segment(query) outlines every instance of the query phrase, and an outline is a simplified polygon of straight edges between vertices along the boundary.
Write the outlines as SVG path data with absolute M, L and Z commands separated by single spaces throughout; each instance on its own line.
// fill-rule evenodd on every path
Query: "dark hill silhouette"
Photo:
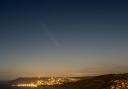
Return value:
M 87 79 L 83 79 L 79 81 L 71 83 L 66 83 L 65 86 L 66 86 L 78 89 L 128 89 L 128 73 L 124 74 L 111 74 L 98 76 Z

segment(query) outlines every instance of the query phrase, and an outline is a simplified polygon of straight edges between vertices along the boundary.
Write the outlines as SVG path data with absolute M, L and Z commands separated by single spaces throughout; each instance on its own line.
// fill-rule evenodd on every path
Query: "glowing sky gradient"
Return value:
M 119 73 L 128 72 L 127 67 L 128 69 L 128 2 L 121 0 L 88 0 L 80 1 L 72 0 L 74 1 L 68 0 L 15 0 L 17 1 L 12 0 L 6 1 L 8 0 L 1 0 L 0 3 L 0 80 L 5 79 L 12 79 L 21 76 L 74 76 L 93 75 L 109 73 Z

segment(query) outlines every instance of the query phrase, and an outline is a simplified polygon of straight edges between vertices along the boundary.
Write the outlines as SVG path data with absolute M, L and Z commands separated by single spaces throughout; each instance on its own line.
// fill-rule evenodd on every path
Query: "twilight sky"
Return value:
M 11 79 L 22 76 L 54 76 L 77 76 L 96 75 L 110 73 L 121 73 L 128 72 L 128 11 L 128 2 L 121 0 L 82 0 L 84 1 L 76 0 L 16 0 L 0 0 L 0 80 L 7 79 Z

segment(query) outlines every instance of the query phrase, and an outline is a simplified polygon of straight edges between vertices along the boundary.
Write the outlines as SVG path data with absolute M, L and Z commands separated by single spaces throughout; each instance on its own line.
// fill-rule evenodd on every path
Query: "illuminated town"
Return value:
M 41 78 L 31 81 L 28 82 L 26 79 L 27 82 L 22 81 L 24 82 L 18 82 L 20 81 L 16 80 L 17 82 L 13 84 L 12 82 L 12 86 L 19 87 L 37 87 L 45 85 L 49 86 L 52 85 L 60 85 L 66 82 L 74 82 L 80 80 L 77 78 L 58 78 L 50 77 L 52 78 L 42 79 Z M 28 78 L 28 80 L 29 80 L 29 79 Z
M 115 83 L 109 88 L 112 89 L 128 89 L 128 80 L 116 80 L 111 82 Z

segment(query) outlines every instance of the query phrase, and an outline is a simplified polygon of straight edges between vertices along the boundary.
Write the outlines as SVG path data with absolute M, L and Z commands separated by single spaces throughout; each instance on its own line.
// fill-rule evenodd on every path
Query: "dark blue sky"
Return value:
M 16 0 L 1 0 L 0 3 L 0 79 L 4 79 L 13 78 L 20 76 L 73 76 L 92 75 L 108 73 L 115 73 L 128 72 L 126 69 L 128 68 L 127 64 L 128 60 L 128 26 L 128 2 L 123 0 L 82 0 L 84 1 L 76 0 Z

